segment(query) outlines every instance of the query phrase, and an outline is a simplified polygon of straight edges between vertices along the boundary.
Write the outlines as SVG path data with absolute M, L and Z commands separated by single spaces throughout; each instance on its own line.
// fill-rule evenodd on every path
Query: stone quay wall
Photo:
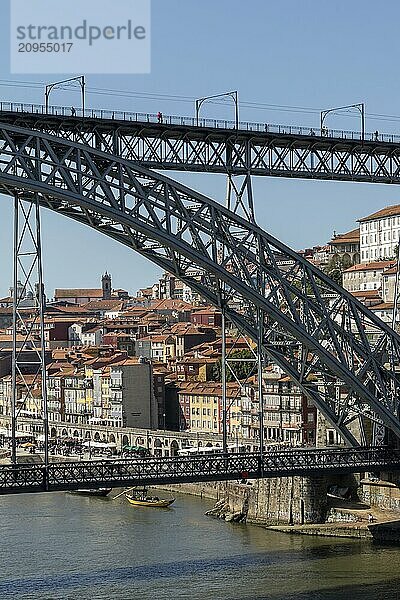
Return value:
M 361 481 L 361 500 L 368 505 L 395 512 L 400 512 L 400 489 L 399 485 L 388 481 L 382 480 L 375 481 L 366 479 Z
M 216 505 L 207 514 L 229 521 L 237 521 L 251 523 L 259 525 L 278 525 L 324 523 L 327 511 L 327 481 L 325 477 L 295 477 L 265 479 L 243 483 L 237 482 L 222 482 L 202 484 L 184 484 L 162 487 L 171 491 L 176 491 L 216 500 Z

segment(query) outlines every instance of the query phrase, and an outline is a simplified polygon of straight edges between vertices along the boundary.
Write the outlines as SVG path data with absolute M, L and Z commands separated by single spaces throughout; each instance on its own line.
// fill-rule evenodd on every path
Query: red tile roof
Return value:
M 396 262 L 392 260 L 385 261 L 378 261 L 367 263 L 358 264 L 353 266 L 349 268 L 344 271 L 345 273 L 349 272 L 360 271 L 383 270 L 387 268 L 390 268 L 396 264 Z
M 169 334 L 164 334 L 166 335 L 158 335 L 143 337 L 138 339 L 137 341 L 143 341 L 160 342 L 164 342 L 170 339 L 173 341 L 173 337 Z
M 87 311 L 81 306 L 71 305 L 67 306 L 63 306 L 53 305 L 52 304 L 47 307 L 46 308 L 46 312 L 50 312 L 73 313 L 86 314 Z
M 400 216 L 400 204 L 389 206 L 358 220 L 360 222 L 364 222 L 381 218 L 389 217 L 394 216 Z
M 177 394 L 209 395 L 218 396 L 222 396 L 222 384 L 217 382 L 183 382 L 178 384 L 180 388 Z M 227 386 L 227 396 L 236 396 L 240 388 L 239 384 L 235 382 L 230 382 L 226 384 Z
M 390 302 L 388 303 L 383 302 L 381 303 L 372 307 L 370 307 L 370 310 L 376 311 L 377 310 L 385 310 L 385 309 L 389 310 L 393 309 L 393 302 Z
M 192 310 L 193 306 L 188 303 L 178 299 L 165 299 L 161 300 L 156 300 L 152 301 L 150 305 L 152 310 L 169 310 L 173 309 L 178 310 Z
M 196 309 L 194 313 L 193 312 L 194 316 L 201 314 L 213 314 L 218 313 L 216 314 L 221 314 L 221 311 L 215 307 L 211 306 L 209 307 L 202 308 L 200 309 Z
M 120 360 L 111 364 L 112 367 L 127 366 L 142 364 L 150 364 L 139 360 L 139 357 L 128 357 Z
M 397 264 L 395 264 L 395 265 L 389 268 L 383 272 L 383 275 L 389 275 L 396 274 L 397 272 Z
M 366 298 L 370 299 L 375 298 L 379 298 L 380 294 L 378 289 L 374 290 L 366 290 L 354 291 L 350 292 L 351 294 L 357 298 Z
M 103 289 L 81 288 L 82 289 L 74 288 L 70 289 L 56 289 L 54 294 L 55 298 L 86 298 L 86 297 L 103 299 Z
M 81 306 L 85 309 L 90 311 L 103 310 L 120 310 L 123 306 L 123 301 L 114 299 L 106 300 L 100 299 L 102 300 L 97 300 L 91 301 Z
M 360 240 L 360 232 L 359 228 L 357 228 L 343 234 L 339 234 L 332 238 L 331 242 L 330 240 L 330 245 L 340 244 L 345 243 L 358 243 Z

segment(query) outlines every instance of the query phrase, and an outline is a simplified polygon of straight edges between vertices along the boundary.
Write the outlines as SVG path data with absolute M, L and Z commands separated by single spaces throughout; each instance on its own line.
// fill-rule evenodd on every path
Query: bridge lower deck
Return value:
M 0 494 L 64 491 L 86 488 L 136 486 L 234 480 L 246 478 L 256 478 L 283 477 L 296 475 L 309 476 L 355 472 L 400 471 L 400 449 L 376 448 L 304 449 L 267 452 L 261 458 L 257 453 L 200 455 L 168 458 L 148 458 L 124 460 L 81 461 L 57 463 L 52 463 L 46 467 L 41 464 L 0 465 Z

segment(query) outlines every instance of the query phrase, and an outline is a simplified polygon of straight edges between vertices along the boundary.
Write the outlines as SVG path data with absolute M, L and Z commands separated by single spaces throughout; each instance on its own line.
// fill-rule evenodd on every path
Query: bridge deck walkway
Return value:
M 400 134 L 377 132 L 364 132 L 342 129 L 312 127 L 308 126 L 245 121 L 240 121 L 237 125 L 235 120 L 206 118 L 197 118 L 193 116 L 169 115 L 162 115 L 161 121 L 156 113 L 132 112 L 128 111 L 104 109 L 85 109 L 83 116 L 82 109 L 76 107 L 74 116 L 71 112 L 71 108 L 63 106 L 51 106 L 46 110 L 44 105 L 29 103 L 7 102 L 0 102 L 0 120 L 23 116 L 40 119 L 44 122 L 51 119 L 61 121 L 82 122 L 82 117 L 87 124 L 94 120 L 99 124 L 113 128 L 124 126 L 130 128 L 136 123 L 143 127 L 157 125 L 158 129 L 187 128 L 187 131 L 215 130 L 215 132 L 227 130 L 230 135 L 234 131 L 236 135 L 247 134 L 254 136 L 255 134 L 281 136 L 287 135 L 307 138 L 337 141 L 351 141 L 376 142 L 392 144 L 400 144 Z
M 212 481 L 221 481 L 252 478 L 283 477 L 296 475 L 311 476 L 337 473 L 391 471 L 400 470 L 400 450 L 381 447 L 363 448 L 311 449 L 277 451 L 265 453 L 263 459 L 257 453 L 200 455 L 168 458 L 151 458 L 120 460 L 83 461 L 52 463 L 46 467 L 41 464 L 0 465 L 0 494 L 72 490 L 87 488 L 155 485 Z

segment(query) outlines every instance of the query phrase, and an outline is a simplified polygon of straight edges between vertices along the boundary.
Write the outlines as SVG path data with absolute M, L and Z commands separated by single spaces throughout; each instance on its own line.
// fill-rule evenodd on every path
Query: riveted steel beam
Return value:
M 214 126 L 196 126 L 194 118 L 189 126 L 186 119 L 160 123 L 147 121 L 112 118 L 88 117 L 81 119 L 61 114 L 39 114 L 32 107 L 32 112 L 15 112 L 0 110 L 0 121 L 38 130 L 109 153 L 153 169 L 199 172 L 284 177 L 309 179 L 400 184 L 400 137 L 389 135 L 359 139 L 359 134 L 352 132 L 328 131 L 329 135 L 316 135 L 315 129 L 286 126 L 272 127 L 259 124 L 238 124 L 248 129 L 217 126 L 217 120 Z

